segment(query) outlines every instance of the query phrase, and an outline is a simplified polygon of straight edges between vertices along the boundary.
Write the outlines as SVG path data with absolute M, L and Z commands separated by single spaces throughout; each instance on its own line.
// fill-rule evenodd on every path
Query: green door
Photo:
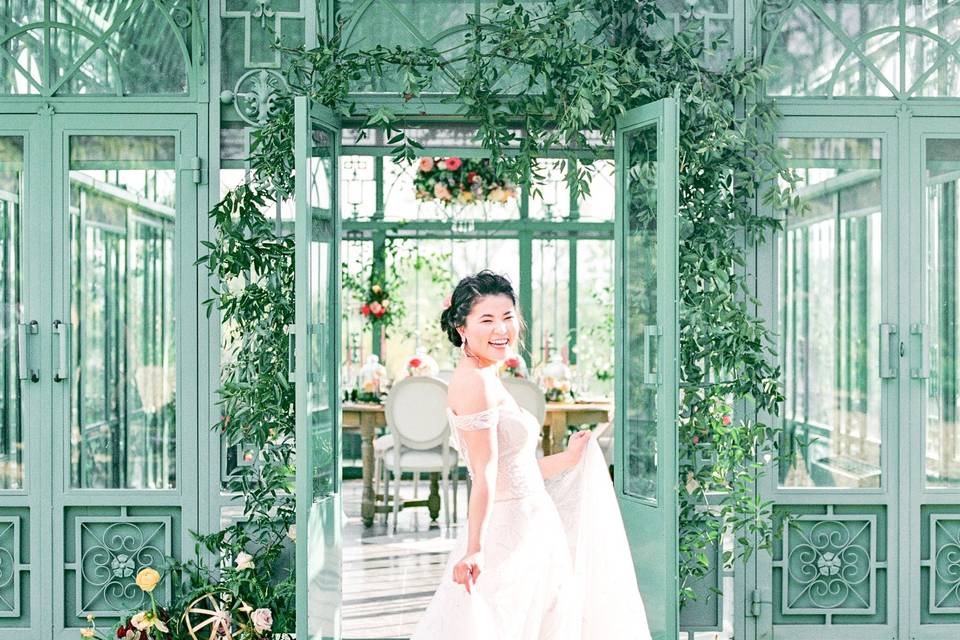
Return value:
M 44 424 L 40 353 L 40 311 L 44 301 L 40 286 L 44 270 L 40 260 L 24 258 L 41 254 L 42 241 L 39 224 L 31 224 L 46 211 L 46 187 L 40 166 L 41 149 L 50 136 L 36 115 L 4 115 L 0 123 L 0 300 L 0 471 L 0 639 L 43 638 L 45 583 L 43 571 L 45 559 L 41 557 L 46 480 L 49 470 L 44 460 L 42 431 Z
M 50 521 L 43 534 L 52 569 L 46 591 L 52 596 L 53 635 L 58 638 L 86 625 L 87 614 L 109 619 L 149 602 L 134 584 L 135 575 L 146 566 L 161 568 L 167 555 L 180 558 L 194 549 L 189 531 L 198 529 L 197 496 L 197 401 L 198 305 L 197 252 L 196 115 L 150 115 L 52 115 L 50 215 L 38 221 L 48 242 L 41 254 L 51 266 L 41 289 L 48 293 L 40 312 L 40 381 L 49 409 L 44 452 L 49 461 Z M 172 595 L 172 582 L 166 579 L 154 594 L 167 601 Z
M 340 487 L 339 398 L 339 301 L 340 281 L 339 248 L 340 221 L 337 203 L 337 159 L 339 151 L 339 124 L 331 112 L 298 96 L 295 106 L 296 129 L 295 148 L 296 194 L 295 243 L 296 305 L 294 382 L 296 391 L 296 425 L 297 457 L 296 467 L 297 513 L 297 636 L 310 639 L 340 638 L 342 546 L 341 542 L 342 502 Z
M 678 337 L 677 328 L 678 270 L 677 206 L 678 202 L 678 107 L 675 99 L 664 99 L 626 113 L 619 119 L 615 143 L 616 165 L 616 273 L 619 280 L 616 292 L 616 355 L 617 363 L 615 483 L 653 638 L 674 640 L 678 635 L 677 535 L 677 424 Z

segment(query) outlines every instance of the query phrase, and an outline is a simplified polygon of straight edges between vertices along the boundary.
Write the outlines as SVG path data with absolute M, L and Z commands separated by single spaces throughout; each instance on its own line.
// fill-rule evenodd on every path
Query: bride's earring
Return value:
M 460 349 L 463 356 L 467 356 L 466 351 L 467 342 L 465 336 L 461 335 L 461 339 L 462 341 Z

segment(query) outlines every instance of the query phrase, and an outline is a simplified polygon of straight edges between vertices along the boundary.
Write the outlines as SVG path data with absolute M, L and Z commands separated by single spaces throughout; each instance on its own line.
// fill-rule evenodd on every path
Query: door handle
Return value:
M 655 385 L 659 383 L 661 379 L 659 368 L 657 365 L 657 354 L 652 352 L 652 346 L 653 338 L 661 336 L 662 332 L 658 325 L 644 325 L 644 363 L 643 378 L 644 384 Z
M 69 376 L 68 365 L 68 340 L 69 326 L 65 323 L 56 319 L 53 323 L 53 333 L 58 336 L 58 367 L 53 376 L 54 382 L 61 382 L 67 380 Z
M 295 382 L 295 364 L 296 360 L 295 355 L 295 325 L 291 324 L 286 326 L 288 345 L 288 382 Z
M 21 380 L 29 380 L 34 383 L 39 382 L 40 378 L 40 373 L 38 369 L 33 369 L 28 367 L 27 341 L 27 335 L 39 335 L 39 323 L 35 320 L 28 323 L 18 323 L 17 327 L 18 341 L 18 378 Z
M 892 358 L 892 354 L 899 350 L 891 350 L 891 340 L 897 333 L 897 328 L 896 324 L 888 323 L 880 323 L 879 350 L 879 361 L 878 366 L 880 378 L 895 378 L 897 374 L 897 367 Z
M 911 378 L 918 379 L 927 379 L 930 375 L 930 328 L 928 324 L 924 323 L 912 323 L 910 329 L 911 335 L 916 335 L 920 337 L 920 367 L 911 367 Z

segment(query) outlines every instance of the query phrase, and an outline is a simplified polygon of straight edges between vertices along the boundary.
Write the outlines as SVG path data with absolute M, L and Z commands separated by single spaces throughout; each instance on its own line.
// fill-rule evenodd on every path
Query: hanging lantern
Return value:
M 429 355 L 424 347 L 420 347 L 416 349 L 415 355 L 407 359 L 405 370 L 407 375 L 412 376 L 437 376 L 439 370 L 439 366 L 435 359 Z
M 541 372 L 541 385 L 545 390 L 546 400 L 553 402 L 565 402 L 571 400 L 573 395 L 570 369 L 564 362 L 559 353 L 554 353 L 550 360 L 543 368 Z
M 380 363 L 379 358 L 376 354 L 370 354 L 361 370 L 360 375 L 361 386 L 358 395 L 358 400 L 365 401 L 379 401 L 381 394 L 381 390 L 386 384 L 387 373 L 385 367 Z

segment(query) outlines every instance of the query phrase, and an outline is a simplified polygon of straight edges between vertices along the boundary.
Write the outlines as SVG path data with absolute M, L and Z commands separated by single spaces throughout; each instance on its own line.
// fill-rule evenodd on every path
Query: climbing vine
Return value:
M 739 543 L 721 559 L 727 565 L 773 542 L 770 505 L 757 499 L 756 485 L 764 456 L 776 456 L 774 427 L 753 419 L 752 410 L 774 415 L 782 398 L 771 332 L 756 316 L 745 259 L 747 249 L 765 238 L 779 223 L 757 212 L 757 200 L 776 210 L 797 203 L 790 187 L 792 176 L 772 134 L 779 114 L 757 95 L 767 72 L 750 59 L 736 58 L 718 66 L 714 51 L 706 50 L 694 19 L 677 35 L 666 36 L 656 29 L 663 16 L 653 0 L 563 0 L 532 5 L 501 0 L 480 15 L 466 15 L 468 29 L 461 49 L 448 53 L 423 46 L 345 50 L 338 31 L 311 49 L 283 49 L 290 89 L 369 129 L 385 130 L 396 162 L 415 162 L 423 146 L 406 132 L 440 75 L 455 82 L 455 92 L 445 98 L 475 129 L 495 175 L 516 185 L 542 177 L 542 157 L 559 155 L 576 164 L 575 191 L 589 192 L 593 166 L 583 155 L 611 142 L 618 116 L 629 109 L 666 96 L 677 96 L 680 104 L 680 316 L 681 380 L 679 503 L 682 598 L 693 597 L 693 584 L 711 568 L 703 551 L 730 533 Z M 231 482 L 244 499 L 244 522 L 197 539 L 213 555 L 227 559 L 225 565 L 182 567 L 190 577 L 191 595 L 211 589 L 229 590 L 230 602 L 274 609 L 276 632 L 293 630 L 293 575 L 275 569 L 293 531 L 292 463 L 294 447 L 293 391 L 287 381 L 285 325 L 293 323 L 293 243 L 264 212 L 293 193 L 293 112 L 290 97 L 279 100 L 270 121 L 254 134 L 249 181 L 228 194 L 211 212 L 218 234 L 202 262 L 221 283 L 212 300 L 232 333 L 233 359 L 225 364 L 221 397 L 224 418 L 217 424 L 229 444 L 252 444 L 260 452 L 257 464 L 241 468 Z M 372 74 L 396 83 L 396 99 L 370 106 L 353 99 Z M 229 563 L 243 552 L 263 571 L 235 571 Z M 751 413 L 734 416 L 733 407 L 745 404 Z

